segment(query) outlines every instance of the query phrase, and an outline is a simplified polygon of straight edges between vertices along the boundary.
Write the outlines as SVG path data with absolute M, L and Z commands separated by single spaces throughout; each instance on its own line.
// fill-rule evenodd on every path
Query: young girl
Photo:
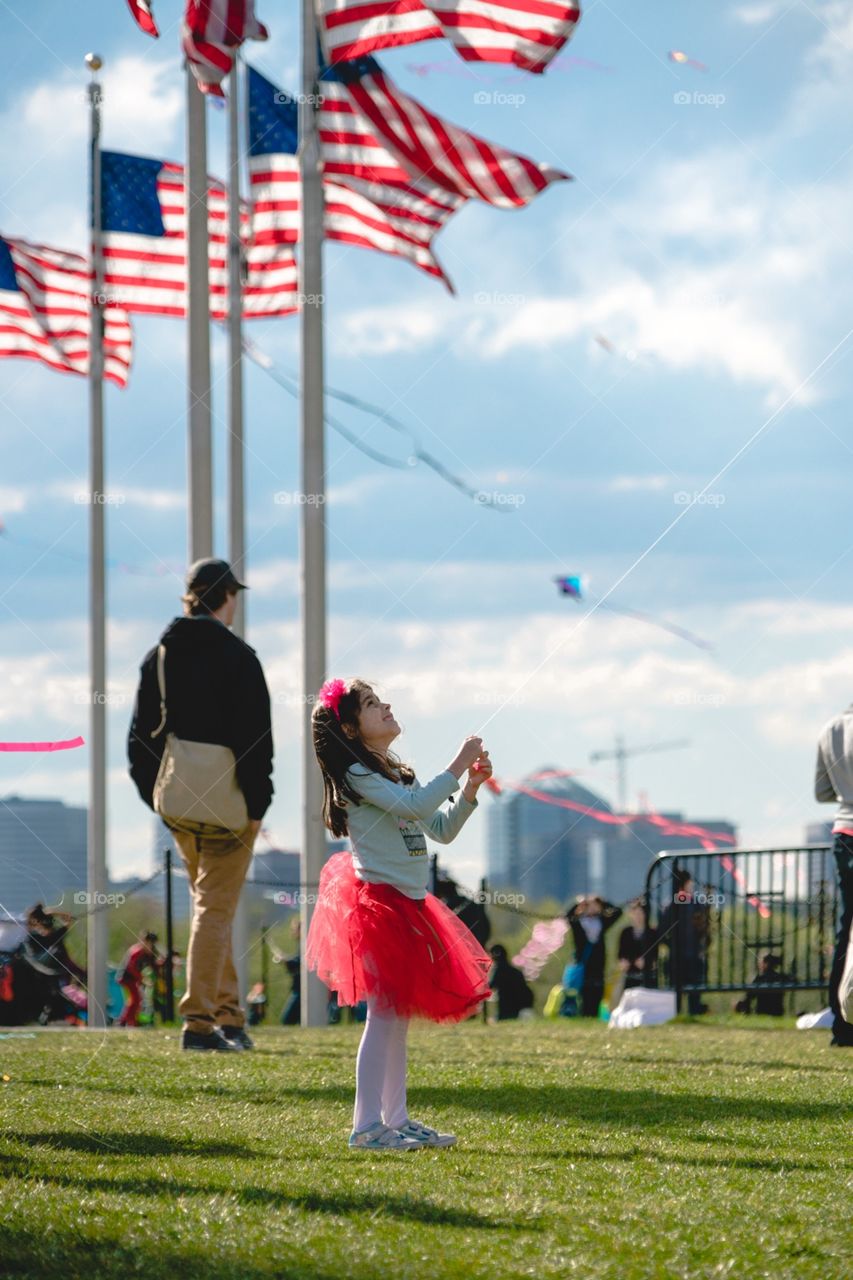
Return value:
M 468 1017 L 487 996 L 490 958 L 459 919 L 427 890 L 428 858 L 424 832 L 442 844 L 452 841 L 475 808 L 478 788 L 493 772 L 480 737 L 468 737 L 447 768 L 424 785 L 388 749 L 401 731 L 389 708 L 365 682 L 336 680 L 324 684 L 313 712 L 313 740 L 325 787 L 324 821 L 337 837 L 348 835 L 353 851 L 333 854 L 321 873 L 319 895 L 306 944 L 306 962 L 346 1006 L 367 999 L 368 1012 L 356 1064 L 356 1097 L 351 1147 L 375 1150 L 409 1150 L 424 1146 L 450 1146 L 457 1140 L 409 1118 L 406 1097 L 406 1041 L 409 1019 L 416 1015 L 440 1022 L 456 1022 Z M 461 796 L 453 801 L 461 776 L 468 772 Z

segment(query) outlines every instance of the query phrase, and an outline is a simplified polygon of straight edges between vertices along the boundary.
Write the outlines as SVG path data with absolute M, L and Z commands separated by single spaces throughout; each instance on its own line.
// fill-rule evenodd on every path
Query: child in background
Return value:
M 468 737 L 446 769 L 421 786 L 412 770 L 389 751 L 401 730 L 390 709 L 362 679 L 348 684 L 338 679 L 324 684 L 312 716 L 315 753 L 324 778 L 324 821 L 336 837 L 348 835 L 353 851 L 334 854 L 322 871 L 318 898 L 306 944 L 306 963 L 338 996 L 339 1004 L 354 1005 L 366 998 L 368 1012 L 356 1063 L 356 1096 L 351 1147 L 372 1150 L 410 1150 L 425 1146 L 451 1146 L 457 1139 L 409 1118 L 406 1094 L 406 1041 L 410 1017 L 419 1016 L 438 1022 L 457 1022 L 469 1016 L 490 993 L 486 980 L 491 960 L 464 924 L 428 890 L 428 860 L 425 833 L 442 844 L 453 840 L 477 805 L 477 790 L 493 771 L 480 737 Z M 468 772 L 460 798 L 454 799 L 462 775 Z

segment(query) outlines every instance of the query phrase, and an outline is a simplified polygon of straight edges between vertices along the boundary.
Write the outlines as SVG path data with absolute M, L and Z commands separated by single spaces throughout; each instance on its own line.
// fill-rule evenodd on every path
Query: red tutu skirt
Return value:
M 491 994 L 486 979 L 492 961 L 465 925 L 433 894 L 416 901 L 388 884 L 367 884 L 356 877 L 350 852 L 338 852 L 331 857 L 321 872 L 319 895 L 306 942 L 306 963 L 330 989 L 337 992 L 339 1004 L 353 1005 L 369 997 L 403 1017 L 419 1016 L 437 1022 L 457 1022 L 467 1017 Z

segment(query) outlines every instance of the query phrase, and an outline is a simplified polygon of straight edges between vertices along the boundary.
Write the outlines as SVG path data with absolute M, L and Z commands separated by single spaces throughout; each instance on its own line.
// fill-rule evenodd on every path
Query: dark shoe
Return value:
M 249 1050 L 254 1048 L 254 1042 L 243 1027 L 231 1026 L 224 1026 L 220 1028 L 221 1035 L 230 1043 L 232 1047 L 244 1050 Z
M 853 1040 L 840 1040 L 833 1036 L 830 1042 L 830 1047 L 853 1047 Z
M 206 1051 L 219 1051 L 234 1052 L 236 1047 L 217 1029 L 209 1033 L 201 1033 L 183 1029 L 180 1046 L 183 1050 Z

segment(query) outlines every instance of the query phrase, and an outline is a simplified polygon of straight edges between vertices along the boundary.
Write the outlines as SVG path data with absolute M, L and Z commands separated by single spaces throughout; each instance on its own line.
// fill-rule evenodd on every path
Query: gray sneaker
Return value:
M 185 1028 L 182 1033 L 181 1044 L 182 1050 L 207 1051 L 223 1051 L 231 1053 L 235 1052 L 236 1048 L 221 1032 L 215 1029 L 209 1033 L 202 1033 L 191 1031 Z
M 448 1147 L 456 1144 L 457 1140 L 456 1136 L 451 1134 L 443 1134 L 432 1128 L 413 1120 L 408 1120 L 398 1131 L 405 1137 L 416 1141 L 419 1145 L 434 1147 Z
M 379 1121 L 367 1129 L 359 1132 L 353 1131 L 349 1139 L 349 1147 L 355 1149 L 377 1151 L 407 1151 L 419 1149 L 423 1144 L 403 1136 L 400 1132 L 385 1125 Z

